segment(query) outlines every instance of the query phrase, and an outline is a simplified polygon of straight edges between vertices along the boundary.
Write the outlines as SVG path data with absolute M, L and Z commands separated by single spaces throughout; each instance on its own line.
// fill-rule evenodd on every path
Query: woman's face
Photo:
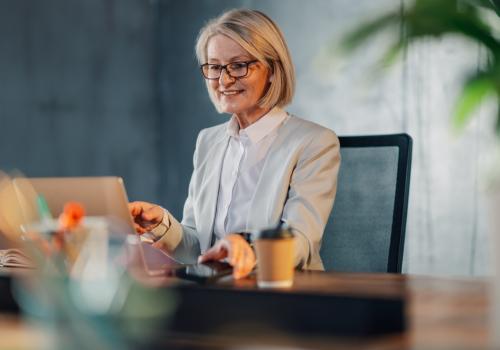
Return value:
M 248 72 L 246 76 L 238 79 L 229 76 L 226 70 L 222 70 L 220 78 L 215 80 L 208 80 L 208 87 L 214 101 L 217 105 L 220 112 L 234 114 L 241 117 L 251 119 L 254 114 L 260 113 L 262 109 L 256 104 L 265 93 L 268 84 L 269 76 L 269 69 L 259 62 L 248 65 Z M 235 41 L 224 35 L 218 34 L 209 39 L 207 46 L 207 62 L 211 64 L 217 64 L 224 65 L 235 62 L 246 62 L 256 60 Z

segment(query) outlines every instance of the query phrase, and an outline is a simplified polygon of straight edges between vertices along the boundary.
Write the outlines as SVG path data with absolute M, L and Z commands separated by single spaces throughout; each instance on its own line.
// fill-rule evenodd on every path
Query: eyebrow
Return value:
M 252 59 L 248 56 L 244 55 L 237 55 L 239 56 L 235 56 L 231 58 L 230 58 L 228 62 L 233 62 L 238 61 Z M 221 62 L 218 59 L 214 58 L 208 58 L 207 61 L 210 62 L 210 61 L 214 62 Z

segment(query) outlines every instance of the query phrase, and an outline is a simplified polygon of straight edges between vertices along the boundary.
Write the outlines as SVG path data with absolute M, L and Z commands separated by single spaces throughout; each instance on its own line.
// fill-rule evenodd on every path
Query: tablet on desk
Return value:
M 194 281 L 201 284 L 205 284 L 209 283 L 214 282 L 220 278 L 232 274 L 232 268 L 229 264 L 221 262 L 215 261 L 199 264 L 187 265 L 180 268 L 174 269 L 168 275 L 177 277 L 183 279 Z

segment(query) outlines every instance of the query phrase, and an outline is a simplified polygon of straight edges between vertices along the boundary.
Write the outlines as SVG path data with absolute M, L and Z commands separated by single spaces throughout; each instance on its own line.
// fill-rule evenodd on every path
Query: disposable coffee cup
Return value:
M 257 283 L 260 288 L 290 288 L 293 284 L 295 248 L 295 239 L 293 234 L 290 229 L 279 225 L 278 227 L 260 231 L 254 233 L 254 245 L 257 257 Z

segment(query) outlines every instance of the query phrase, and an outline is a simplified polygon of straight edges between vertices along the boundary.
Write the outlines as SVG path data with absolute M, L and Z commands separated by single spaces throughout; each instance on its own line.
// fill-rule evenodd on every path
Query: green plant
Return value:
M 488 60 L 483 68 L 469 72 L 455 107 L 453 123 L 456 128 L 461 129 L 471 117 L 475 109 L 487 98 L 491 97 L 495 98 L 498 104 L 500 100 L 500 39 L 495 36 L 494 29 L 488 23 L 482 15 L 484 11 L 494 12 L 495 20 L 500 14 L 500 0 L 415 0 L 409 7 L 383 15 L 367 23 L 363 24 L 348 34 L 344 39 L 342 45 L 344 49 L 350 52 L 364 44 L 377 33 L 383 30 L 394 30 L 401 33 L 384 54 L 383 61 L 386 65 L 393 63 L 398 54 L 406 48 L 413 42 L 425 37 L 438 37 L 451 34 L 458 34 L 482 45 L 488 51 Z M 498 108 L 496 123 L 496 132 L 500 137 L 500 108 Z

